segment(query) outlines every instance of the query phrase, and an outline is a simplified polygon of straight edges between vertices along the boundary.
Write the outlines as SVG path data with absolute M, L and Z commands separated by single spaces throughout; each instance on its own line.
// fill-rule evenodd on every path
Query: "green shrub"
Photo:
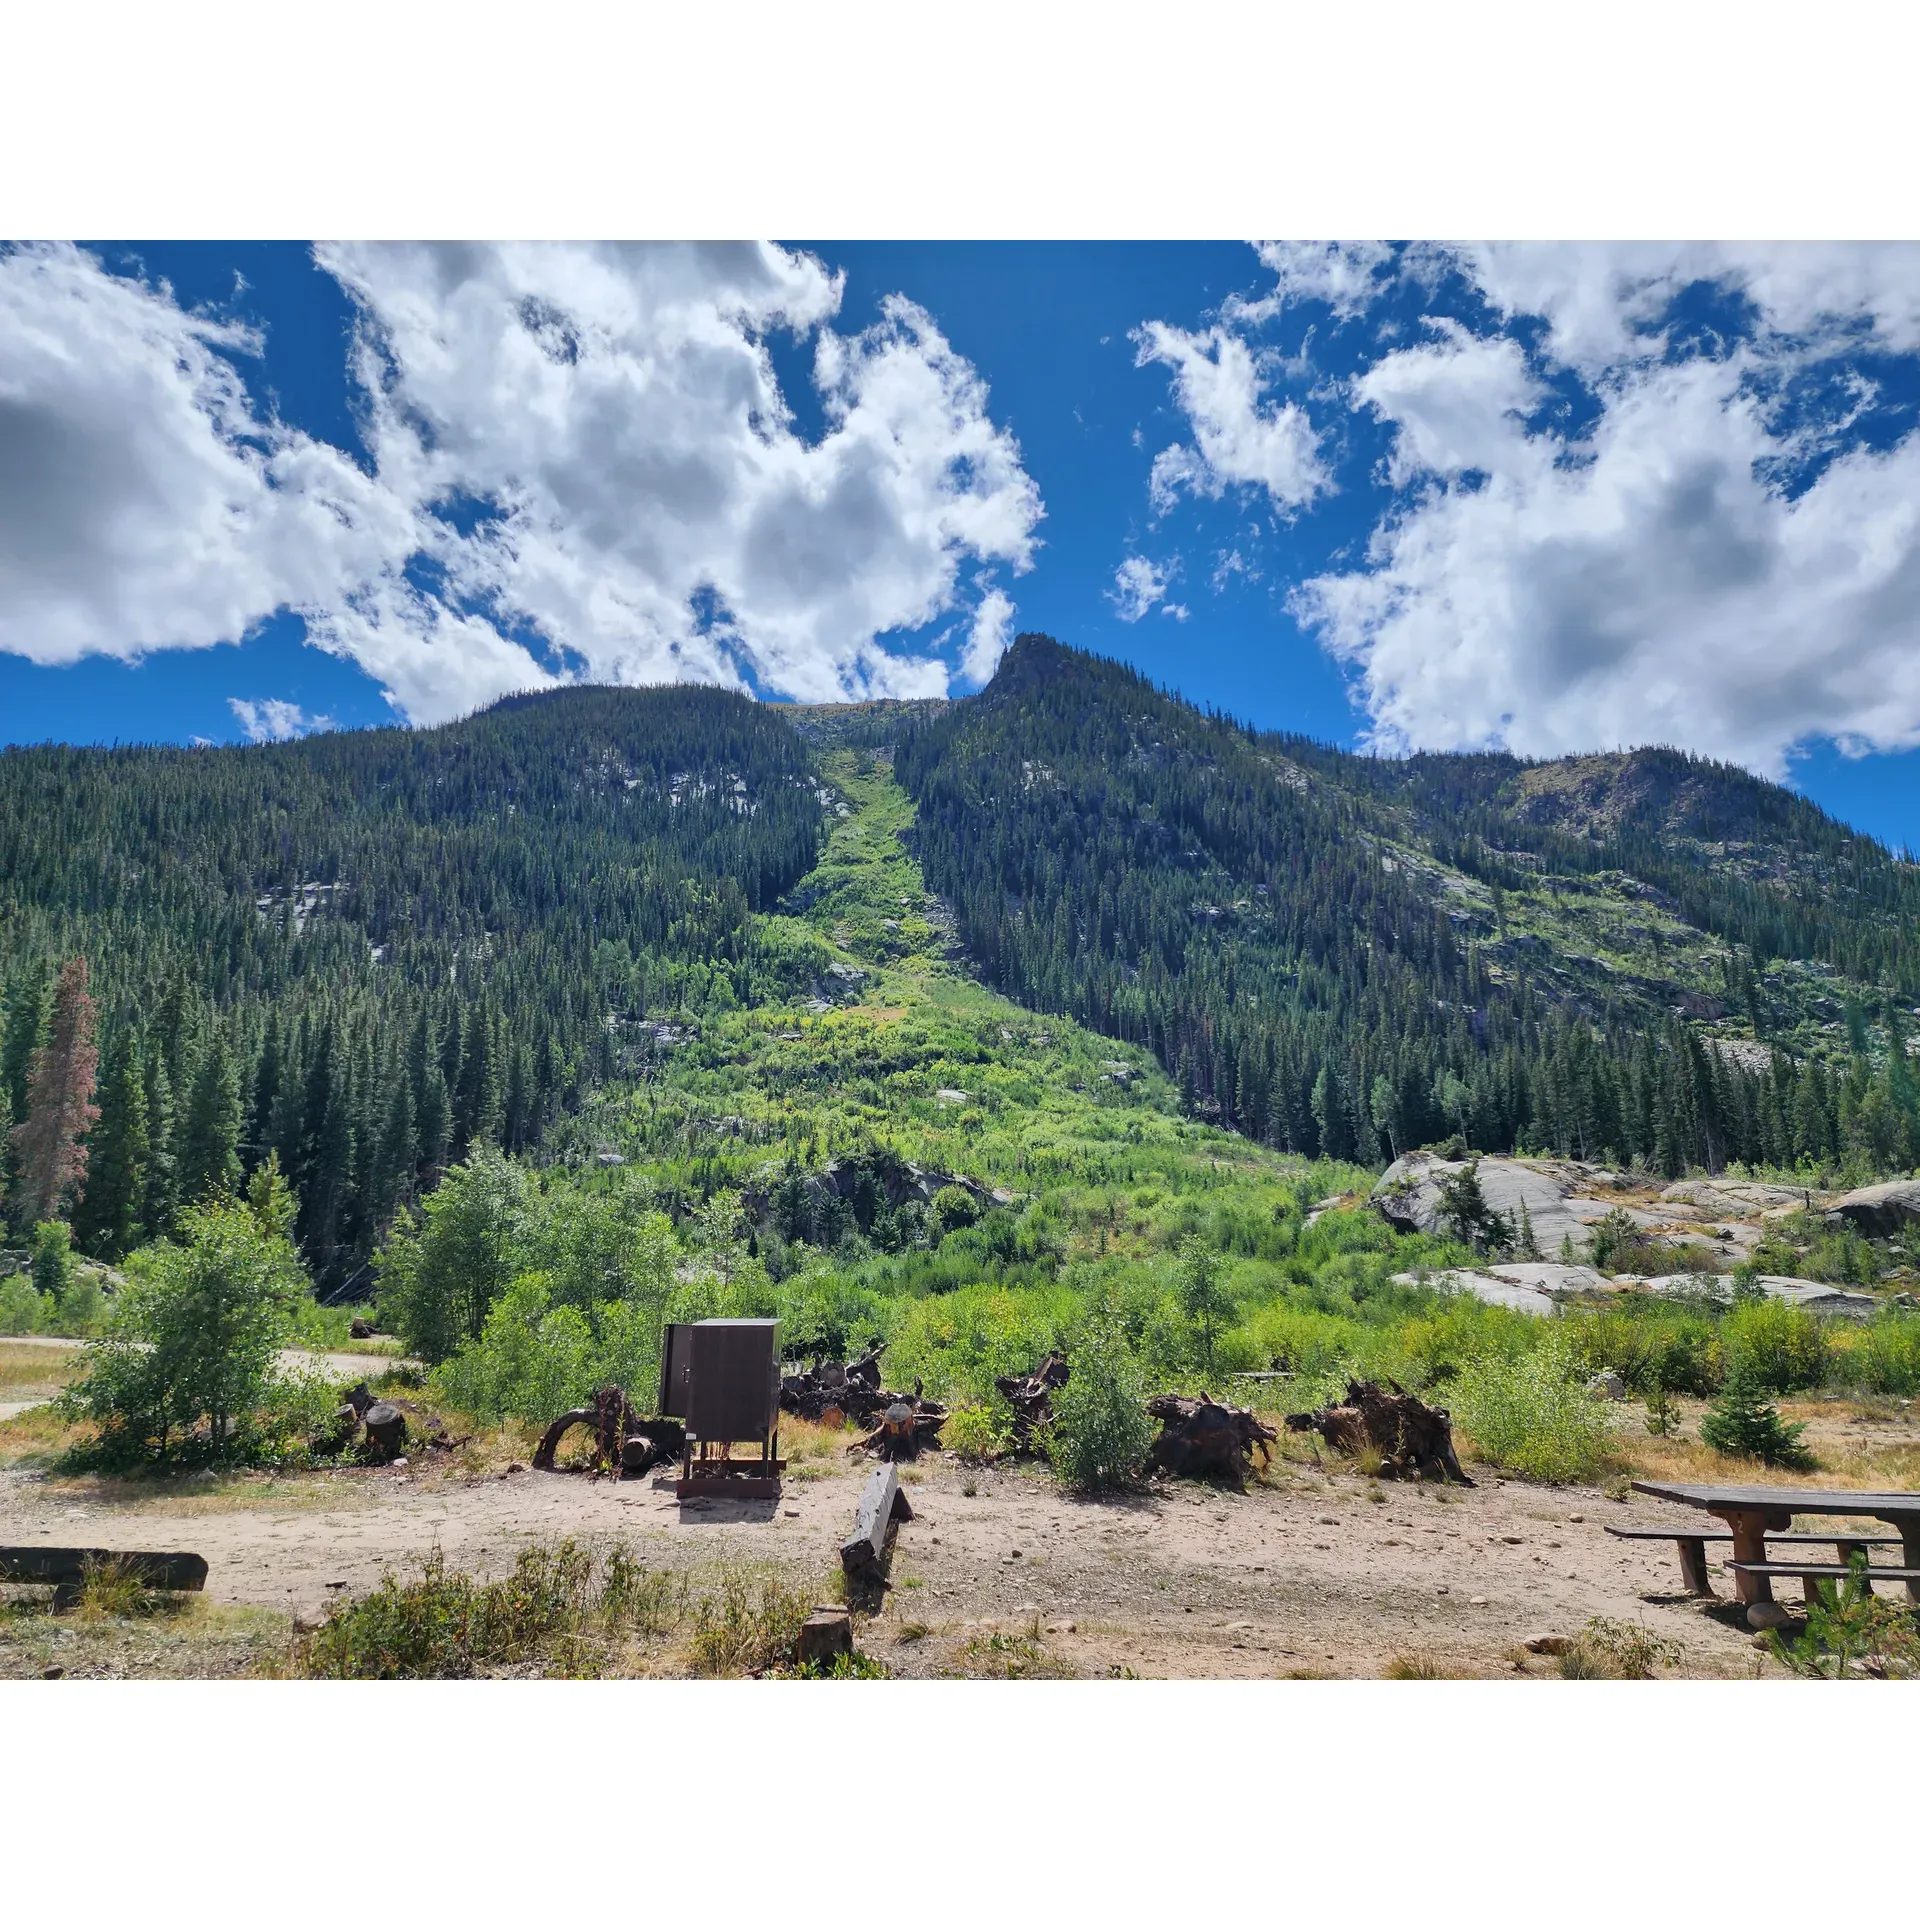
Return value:
M 1070 1380 L 1052 1395 L 1053 1416 L 1047 1428 L 1047 1452 L 1060 1479 L 1083 1492 L 1097 1492 L 1131 1484 L 1139 1478 L 1151 1440 L 1151 1423 L 1143 1405 L 1145 1385 L 1119 1324 L 1109 1312 L 1097 1310 L 1086 1322 L 1070 1356 Z
M 1716 1452 L 1735 1457 L 1750 1458 L 1775 1467 L 1805 1470 L 1816 1464 L 1809 1450 L 1800 1442 L 1805 1423 L 1784 1423 L 1775 1407 L 1767 1403 L 1763 1386 L 1749 1375 L 1736 1368 L 1710 1412 L 1701 1419 L 1700 1434 L 1702 1441 Z
M 1011 1438 L 1010 1410 L 1002 1403 L 1001 1413 L 986 1403 L 968 1402 L 955 1407 L 944 1423 L 940 1436 L 943 1448 L 965 1462 L 978 1465 L 996 1458 L 1007 1449 Z
M 59 1302 L 54 1322 L 62 1333 L 85 1337 L 100 1332 L 107 1316 L 107 1305 L 95 1266 L 77 1265 Z
M 697 1672 L 712 1676 L 756 1673 L 791 1661 L 797 1649 L 800 1629 L 813 1607 L 813 1596 L 772 1575 L 763 1579 L 756 1590 L 746 1571 L 731 1567 L 723 1573 L 720 1594 L 701 1600 L 693 1635 L 694 1664 Z
M 61 1398 L 65 1416 L 99 1422 L 102 1452 L 117 1459 L 166 1457 L 177 1440 L 209 1458 L 244 1457 L 260 1436 L 260 1420 L 275 1410 L 274 1364 L 287 1332 L 293 1303 L 305 1290 L 305 1277 L 292 1243 L 266 1233 L 246 1206 L 225 1203 L 187 1210 L 177 1218 L 181 1243 L 162 1243 L 130 1273 L 107 1333 L 89 1344 L 87 1375 Z
M 1676 1643 L 1635 1623 L 1595 1615 L 1557 1658 L 1561 1678 L 1582 1680 L 1601 1679 L 1645 1680 L 1652 1678 L 1658 1667 L 1677 1668 L 1682 1651 Z
M 1887 1308 L 1864 1326 L 1845 1330 L 1835 1341 L 1831 1372 L 1848 1385 L 1878 1393 L 1908 1396 L 1920 1391 L 1920 1313 Z
M 1865 1579 L 1851 1571 L 1844 1581 L 1821 1581 L 1818 1598 L 1809 1604 L 1803 1629 L 1796 1635 L 1773 1629 L 1762 1639 L 1782 1665 L 1803 1677 L 1822 1679 L 1873 1678 L 1920 1678 L 1920 1618 L 1909 1608 L 1875 1595 Z
M 1211 1378 L 1214 1373 L 1218 1337 L 1233 1324 L 1236 1309 L 1222 1277 L 1222 1263 L 1218 1254 L 1199 1235 L 1189 1233 L 1181 1243 L 1175 1278 L 1175 1300 L 1186 1325 L 1200 1373 Z
M 931 1211 L 942 1232 L 962 1230 L 975 1224 L 981 1216 L 980 1203 L 968 1189 L 956 1184 L 943 1187 L 934 1195 Z
M 1766 1298 L 1737 1305 L 1728 1312 L 1721 1335 L 1727 1373 L 1743 1372 L 1762 1391 L 1793 1392 L 1819 1385 L 1829 1363 L 1829 1339 L 1818 1318 L 1782 1300 Z
M 0 1335 L 30 1335 L 38 1331 L 49 1317 L 52 1303 L 38 1291 L 27 1274 L 15 1272 L 0 1280 Z
M 1714 1311 L 1666 1298 L 1631 1295 L 1605 1303 L 1579 1304 L 1563 1322 L 1577 1373 L 1587 1376 L 1606 1369 L 1616 1372 L 1631 1391 L 1643 1394 L 1655 1391 L 1706 1395 L 1718 1385 L 1720 1366 L 1719 1329 Z
M 1607 1464 L 1609 1420 L 1604 1405 L 1593 1400 L 1572 1374 L 1571 1354 L 1564 1342 L 1555 1338 L 1515 1356 L 1490 1356 L 1466 1368 L 1450 1390 L 1450 1405 L 1456 1421 L 1488 1462 L 1524 1478 L 1553 1482 L 1593 1481 Z
M 377 1261 L 379 1306 L 412 1353 L 432 1364 L 449 1357 L 465 1339 L 480 1338 L 490 1310 L 524 1260 L 524 1243 L 533 1227 L 534 1184 L 528 1169 L 490 1148 L 481 1148 L 463 1165 L 449 1169 L 437 1190 L 424 1201 L 419 1223 L 403 1215 Z
M 296 1666 L 305 1676 L 343 1679 L 462 1678 L 489 1667 L 534 1662 L 550 1674 L 585 1675 L 599 1670 L 601 1650 L 585 1637 L 593 1602 L 595 1565 L 592 1553 L 569 1538 L 553 1547 L 530 1547 L 520 1554 L 513 1574 L 494 1583 L 447 1571 L 438 1545 L 426 1555 L 416 1576 L 402 1581 L 389 1570 L 374 1593 L 331 1607 L 326 1621 L 297 1649 Z
M 450 1402 L 487 1421 L 516 1417 L 542 1424 L 576 1403 L 596 1388 L 593 1334 L 585 1316 L 573 1306 L 552 1306 L 547 1275 L 526 1272 L 511 1279 L 489 1311 L 480 1339 L 469 1342 L 434 1371 L 434 1382 Z
M 903 1381 L 921 1377 L 934 1397 L 991 1404 L 996 1397 L 994 1378 L 1027 1372 L 1050 1352 L 1065 1345 L 1082 1309 L 1081 1297 L 1067 1288 L 971 1286 L 913 1301 L 901 1312 L 887 1357 L 889 1377 Z

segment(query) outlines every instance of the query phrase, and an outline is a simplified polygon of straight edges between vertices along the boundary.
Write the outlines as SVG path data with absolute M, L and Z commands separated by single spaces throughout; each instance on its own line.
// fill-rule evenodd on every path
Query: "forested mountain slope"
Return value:
M 1899 1002 L 1913 994 L 1920 955 L 1920 873 L 1798 799 L 1745 774 L 1661 751 L 1533 766 L 1490 754 L 1373 760 L 1206 716 L 1118 666 L 1024 635 L 982 696 L 903 729 L 896 766 L 920 813 L 915 847 L 986 978 L 1015 997 L 1153 1047 L 1196 1107 L 1275 1145 L 1365 1159 L 1458 1130 L 1475 1146 L 1644 1155 L 1662 1164 L 1834 1158 L 1854 1144 L 1876 1165 L 1911 1162 L 1920 1147 Z
M 19 1119 L 57 965 L 84 956 L 102 1013 L 102 1073 L 75 1238 L 106 1254 L 159 1231 L 208 1168 L 278 1156 L 299 1190 L 301 1246 L 327 1285 L 362 1270 L 395 1210 L 477 1142 L 534 1150 L 597 1084 L 641 1087 L 622 1138 L 715 1179 L 728 1117 L 799 1146 L 805 1109 L 891 1111 L 915 1026 L 804 1025 L 863 997 L 860 968 L 931 965 L 958 1008 L 962 967 L 1028 1010 L 1139 1045 L 1164 1063 L 1183 1111 L 1275 1148 L 1365 1162 L 1458 1133 L 1477 1147 L 1641 1156 L 1660 1166 L 1802 1160 L 1890 1169 L 1920 1161 L 1920 1119 L 1903 1026 L 1920 970 L 1920 875 L 1802 801 L 1743 773 L 1655 751 L 1533 765 L 1489 754 L 1373 760 L 1202 714 L 1123 668 L 1028 635 L 975 699 L 782 710 L 709 688 L 571 689 L 508 701 L 451 727 L 342 734 L 249 749 L 14 749 L 0 756 L 0 1098 Z M 678 1048 L 675 1085 L 750 1011 L 711 1063 L 697 1110 L 665 1101 L 655 1066 Z M 1085 1034 L 1058 1054 L 1087 1086 Z M 968 1013 L 983 1034 L 1016 1026 L 983 1006 Z M 576 1155 L 596 1145 L 575 1120 L 560 1143 Z M 960 1101 L 933 1120 L 963 1139 Z
M 58 959 L 86 955 L 104 1017 L 103 1126 L 140 1124 L 129 1190 L 75 1224 L 115 1245 L 173 1205 L 172 1162 L 205 1163 L 204 1144 L 182 1138 L 200 1093 L 205 1123 L 239 1090 L 243 1163 L 275 1148 L 303 1194 L 303 1243 L 323 1274 L 364 1257 L 401 1195 L 477 1137 L 528 1147 L 584 1082 L 617 1070 L 650 1007 L 761 994 L 749 919 L 812 867 L 826 801 L 795 732 L 771 711 L 715 689 L 670 688 L 639 692 L 587 688 L 505 702 L 471 719 L 432 731 L 374 730 L 243 749 L 17 749 L 0 756 L 0 976 L 9 1012 L 4 1064 L 9 1105 L 24 1106 L 25 1068 Z

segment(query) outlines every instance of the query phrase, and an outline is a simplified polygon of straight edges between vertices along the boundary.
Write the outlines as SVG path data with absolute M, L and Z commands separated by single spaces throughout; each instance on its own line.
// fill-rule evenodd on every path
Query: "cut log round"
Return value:
M 850 1612 L 844 1608 L 817 1608 L 801 1626 L 796 1649 L 799 1661 L 828 1669 L 842 1656 L 851 1657 L 854 1650 Z

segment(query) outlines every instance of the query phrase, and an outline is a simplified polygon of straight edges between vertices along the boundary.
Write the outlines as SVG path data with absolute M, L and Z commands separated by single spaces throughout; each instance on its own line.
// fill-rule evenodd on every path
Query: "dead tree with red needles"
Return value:
M 88 989 L 89 969 L 84 956 L 66 961 L 58 977 L 50 1038 L 29 1060 L 27 1117 L 11 1132 L 17 1161 L 16 1200 L 22 1219 L 29 1225 L 54 1218 L 66 1196 L 83 1183 L 88 1153 L 81 1140 L 100 1115 L 93 1101 L 98 1055 L 93 1039 L 97 1014 Z

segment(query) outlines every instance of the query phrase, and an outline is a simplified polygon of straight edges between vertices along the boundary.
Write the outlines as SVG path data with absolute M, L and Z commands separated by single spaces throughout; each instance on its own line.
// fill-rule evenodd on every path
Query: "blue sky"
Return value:
M 444 716 L 548 678 L 720 678 L 776 698 L 967 690 L 1016 630 L 1048 630 L 1254 721 L 1390 751 L 1499 745 L 1541 755 L 1661 739 L 1786 776 L 1833 811 L 1895 843 L 1920 841 L 1920 248 L 1440 247 L 798 243 L 775 249 L 345 248 L 250 244 L 18 249 L 0 257 L 0 740 L 230 740 Z

